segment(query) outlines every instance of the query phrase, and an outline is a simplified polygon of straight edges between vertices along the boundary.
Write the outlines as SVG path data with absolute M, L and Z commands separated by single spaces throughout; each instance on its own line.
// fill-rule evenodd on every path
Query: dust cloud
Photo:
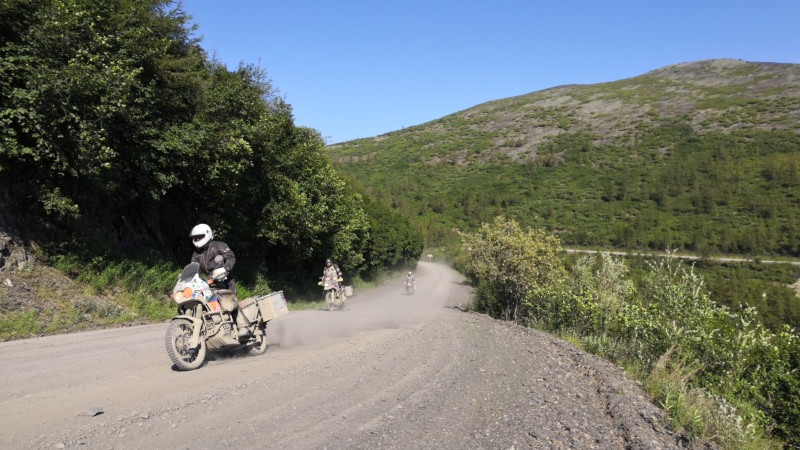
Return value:
M 404 277 L 391 280 L 380 287 L 364 292 L 356 291 L 354 296 L 349 298 L 345 311 L 333 311 L 317 310 L 292 312 L 271 322 L 268 329 L 268 338 L 270 342 L 282 348 L 320 343 L 332 339 L 351 336 L 363 331 L 374 329 L 388 329 L 409 326 L 429 320 L 432 316 L 445 312 L 447 307 L 464 306 L 468 303 L 470 293 L 468 287 L 463 284 L 463 280 L 444 265 L 420 261 L 416 271 L 416 291 L 413 295 L 405 294 Z

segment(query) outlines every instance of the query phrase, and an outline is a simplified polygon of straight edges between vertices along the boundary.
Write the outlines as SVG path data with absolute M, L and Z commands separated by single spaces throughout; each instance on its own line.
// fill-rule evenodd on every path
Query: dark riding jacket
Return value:
M 209 275 L 217 268 L 224 267 L 228 275 L 225 281 L 215 284 L 215 288 L 226 289 L 236 292 L 235 282 L 231 273 L 236 261 L 236 257 L 228 245 L 220 241 L 211 241 L 205 246 L 195 250 L 190 261 L 199 263 L 201 270 Z

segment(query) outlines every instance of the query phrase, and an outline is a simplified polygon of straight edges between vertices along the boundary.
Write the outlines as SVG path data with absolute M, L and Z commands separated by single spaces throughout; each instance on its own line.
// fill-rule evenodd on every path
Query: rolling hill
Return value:
M 348 175 L 354 183 L 412 218 L 426 236 L 428 245 L 443 245 L 453 238 L 452 228 L 471 229 L 501 213 L 524 224 L 556 232 L 565 245 L 652 249 L 679 248 L 704 254 L 723 253 L 800 256 L 800 76 L 800 65 L 720 59 L 670 65 L 629 79 L 590 85 L 566 85 L 482 104 L 426 123 L 378 136 L 328 147 L 339 171 Z

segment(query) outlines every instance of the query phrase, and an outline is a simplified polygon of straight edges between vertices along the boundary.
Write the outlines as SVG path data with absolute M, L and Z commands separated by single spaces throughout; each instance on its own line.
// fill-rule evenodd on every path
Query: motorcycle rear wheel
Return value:
M 248 354 L 252 356 L 256 356 L 264 354 L 268 350 L 269 345 L 266 334 L 267 323 L 258 325 L 261 331 L 260 335 L 255 336 L 256 342 L 253 346 L 248 349 Z
M 207 349 L 205 340 L 201 339 L 198 348 L 194 349 L 188 347 L 188 343 L 193 333 L 193 326 L 192 322 L 186 319 L 179 319 L 171 322 L 167 330 L 165 337 L 165 341 L 167 353 L 170 359 L 178 370 L 185 371 L 197 369 L 205 362 Z

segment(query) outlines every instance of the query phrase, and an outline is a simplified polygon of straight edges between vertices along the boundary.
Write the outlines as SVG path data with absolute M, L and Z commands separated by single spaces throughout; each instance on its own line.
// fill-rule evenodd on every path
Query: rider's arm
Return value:
M 236 262 L 236 257 L 232 250 L 225 243 L 220 243 L 219 252 L 224 258 L 224 267 L 227 272 L 231 272 Z

